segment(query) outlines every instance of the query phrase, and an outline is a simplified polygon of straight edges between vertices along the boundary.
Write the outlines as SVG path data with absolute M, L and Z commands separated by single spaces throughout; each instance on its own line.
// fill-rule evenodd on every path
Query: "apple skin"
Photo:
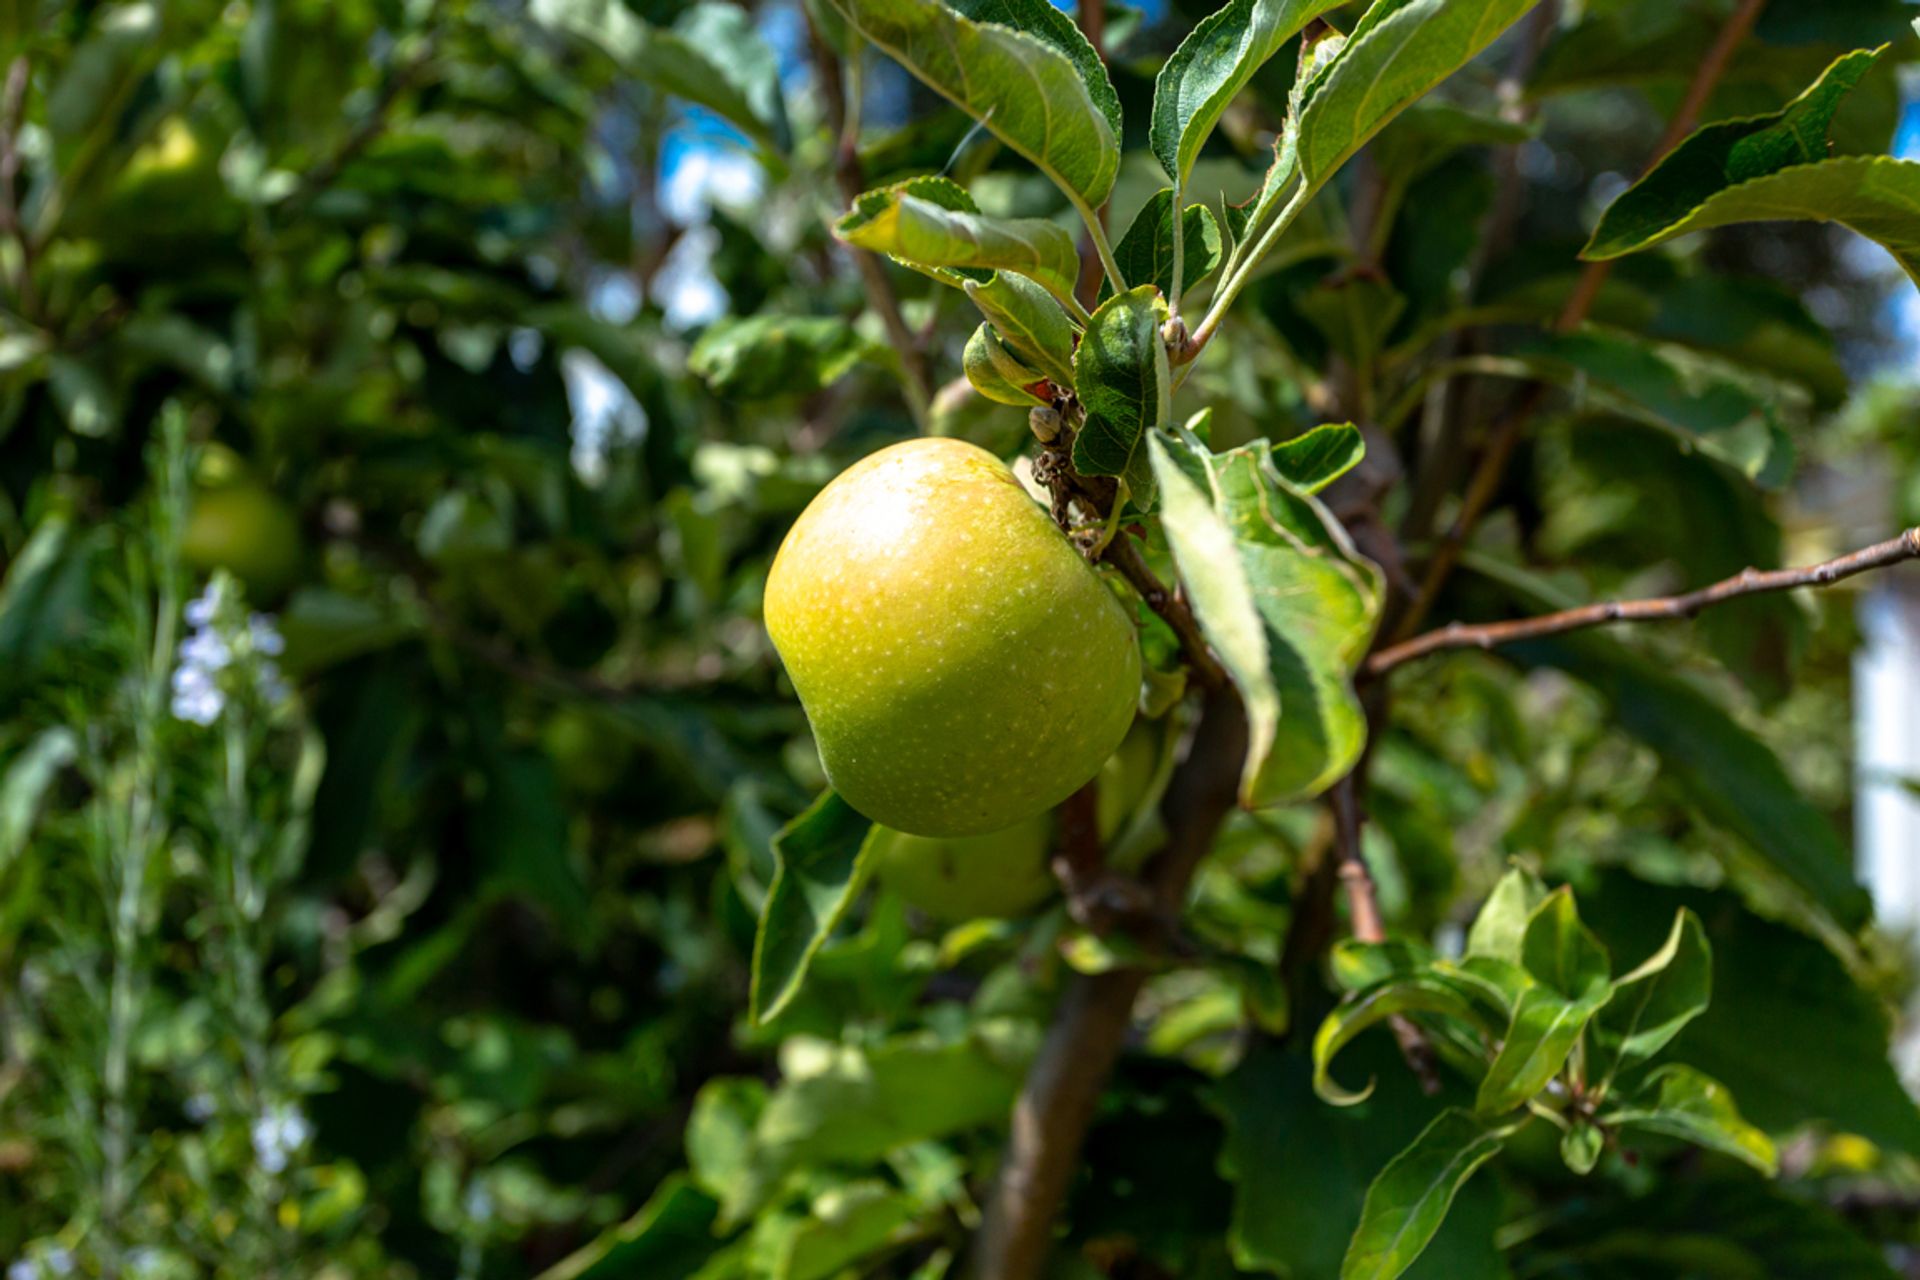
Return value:
M 923 438 L 888 447 L 854 465 L 828 485 L 800 515 L 776 556 L 765 589 L 765 621 L 808 715 L 830 784 L 859 812 L 885 826 L 922 836 L 966 836 L 1000 831 L 1048 810 L 1096 774 L 1133 722 L 1141 662 L 1133 626 L 1120 603 L 1001 461 L 978 447 L 952 439 Z
M 293 511 L 274 494 L 252 479 L 238 479 L 220 487 L 203 489 L 194 496 L 181 536 L 181 556 L 191 567 L 204 572 L 224 567 L 241 579 L 255 599 L 262 601 L 281 595 L 298 579 L 303 554 L 298 523 Z
M 1051 813 L 1043 813 L 1001 831 L 975 836 L 936 838 L 883 829 L 875 852 L 877 876 L 905 902 L 936 921 L 949 924 L 980 918 L 1003 918 L 1027 914 L 1054 894 L 1058 886 L 1050 867 L 1056 826 Z M 1100 769 L 1097 818 L 1101 839 L 1113 839 L 1154 771 L 1154 742 L 1151 734 L 1138 724 Z
M 1049 865 L 1054 825 L 1049 814 L 1041 813 L 1002 831 L 972 836 L 938 838 L 911 835 L 895 830 L 882 830 L 875 850 L 877 875 L 906 903 L 940 923 L 951 924 L 973 919 L 1019 916 L 1033 910 L 1057 890 Z

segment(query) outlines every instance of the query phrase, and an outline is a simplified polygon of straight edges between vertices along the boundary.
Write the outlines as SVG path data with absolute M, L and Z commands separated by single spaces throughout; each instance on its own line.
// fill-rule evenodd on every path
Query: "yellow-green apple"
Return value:
M 1045 812 L 1092 777 L 1122 740 L 1134 715 L 1141 663 L 1132 622 L 1114 595 L 996 456 L 962 441 L 928 438 L 890 446 L 857 463 L 829 484 L 801 514 L 777 554 L 765 592 L 765 621 L 807 713 L 828 779 L 850 805 L 878 823 L 919 836 L 967 836 L 1000 831 Z

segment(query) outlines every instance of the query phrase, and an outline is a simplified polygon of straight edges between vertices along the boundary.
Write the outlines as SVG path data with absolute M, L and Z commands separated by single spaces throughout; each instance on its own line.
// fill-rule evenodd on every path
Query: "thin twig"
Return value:
M 1124 533 L 1112 539 L 1102 557 L 1125 577 L 1147 605 L 1169 625 L 1180 641 L 1185 659 L 1198 679 L 1210 688 L 1227 685 L 1227 676 L 1209 650 L 1198 623 L 1184 599 L 1160 581 L 1147 564 L 1131 538 Z
M 844 245 L 858 271 L 871 309 L 879 318 L 901 363 L 902 381 L 910 413 L 922 433 L 928 430 L 932 385 L 923 345 L 904 319 L 896 293 L 880 259 L 866 250 Z M 846 86 L 838 59 L 809 18 L 810 47 L 829 128 L 836 140 L 833 172 L 844 202 L 850 207 L 864 191 L 864 178 L 857 149 L 858 121 L 848 112 Z
M 1546 400 L 1547 387 L 1536 382 L 1524 392 L 1512 410 L 1494 427 L 1487 448 L 1463 496 L 1460 510 L 1433 552 L 1419 592 L 1390 635 L 1396 642 L 1413 635 L 1424 621 L 1456 565 L 1469 535 L 1497 494 L 1509 462 L 1527 425 Z M 1728 18 L 1689 85 L 1680 106 L 1661 137 L 1642 175 L 1649 172 L 1692 132 L 1704 106 L 1724 74 L 1735 50 L 1750 32 L 1766 0 L 1742 0 L 1738 9 Z M 1589 262 L 1554 325 L 1556 332 L 1569 333 L 1585 322 L 1613 268 L 1613 260 Z
M 1505 644 L 1623 622 L 1663 621 L 1690 618 L 1709 606 L 1742 597 L 1831 584 L 1869 571 L 1920 558 L 1920 528 L 1914 528 L 1895 538 L 1825 562 L 1801 568 L 1764 571 L 1751 568 L 1703 588 L 1672 596 L 1600 602 L 1532 618 L 1476 625 L 1456 622 L 1373 654 L 1364 668 L 1368 677 L 1379 677 L 1407 662 L 1444 650 L 1471 648 L 1486 650 Z
M 1132 1007 L 1147 975 L 1139 968 L 1123 968 L 1096 975 L 1077 975 L 1069 981 L 1014 1110 L 1007 1149 L 969 1260 L 970 1274 L 978 1280 L 1033 1280 L 1041 1274 L 1052 1246 L 1055 1221 L 1079 1162 L 1081 1149 L 1106 1079 L 1118 1057 L 1130 1025 Z M 1235 781 L 1246 743 L 1245 722 L 1236 694 L 1225 688 L 1212 691 L 1204 702 L 1188 755 L 1171 778 L 1161 810 L 1170 834 L 1168 845 L 1148 868 L 1148 879 L 1161 910 L 1175 913 L 1234 800 Z
M 1363 942 L 1384 942 L 1386 937 L 1383 918 L 1378 903 L 1377 890 L 1365 860 L 1361 837 L 1361 822 L 1354 774 L 1350 773 L 1332 788 L 1331 800 L 1335 824 L 1338 876 L 1347 899 L 1354 937 Z M 1437 1095 L 1441 1087 L 1433 1049 L 1420 1029 L 1404 1016 L 1392 1016 L 1389 1024 L 1405 1060 L 1427 1095 Z
M 431 15 L 428 28 L 416 53 L 393 69 L 383 83 L 374 103 L 331 154 L 308 171 L 298 186 L 279 207 L 278 214 L 283 217 L 303 211 L 309 203 L 333 184 L 353 161 L 388 129 L 393 108 L 403 93 L 417 84 L 432 61 L 436 51 L 436 32 L 431 28 Z

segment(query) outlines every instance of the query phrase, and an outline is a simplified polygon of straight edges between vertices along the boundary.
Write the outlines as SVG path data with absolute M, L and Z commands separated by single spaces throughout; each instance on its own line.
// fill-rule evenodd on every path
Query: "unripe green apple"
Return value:
M 888 830 L 882 832 L 875 852 L 877 874 L 906 903 L 942 923 L 1023 915 L 1052 895 L 1056 884 L 1049 867 L 1054 823 L 1044 812 L 1004 830 L 973 836 L 935 838 Z
M 876 852 L 876 873 L 904 902 L 943 923 L 1024 915 L 1049 898 L 1058 886 L 1050 865 L 1057 827 L 1051 814 L 1041 814 L 998 832 L 966 837 L 923 837 L 890 830 L 883 831 Z M 1102 841 L 1112 841 L 1151 782 L 1155 764 L 1155 745 L 1152 733 L 1137 723 L 1099 772 L 1097 820 Z
M 777 554 L 764 594 L 766 624 L 806 710 L 829 781 L 855 809 L 878 823 L 917 835 L 958 836 L 997 832 L 1048 810 L 1093 776 L 1122 740 L 1133 717 L 1141 664 L 1132 623 L 1115 597 L 998 458 L 963 441 L 924 438 L 882 449 L 835 478 L 802 513 Z
M 181 537 L 181 554 L 190 567 L 203 571 L 224 567 L 241 579 L 255 598 L 263 601 L 287 590 L 298 578 L 303 554 L 297 520 L 291 508 L 254 479 L 240 479 L 216 488 L 204 489 L 195 494 Z

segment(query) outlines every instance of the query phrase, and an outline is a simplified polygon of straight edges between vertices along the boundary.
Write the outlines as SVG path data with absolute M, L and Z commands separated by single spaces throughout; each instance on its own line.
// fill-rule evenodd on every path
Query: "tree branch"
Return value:
M 1457 622 L 1372 654 L 1364 668 L 1366 676 L 1378 678 L 1407 662 L 1441 651 L 1465 648 L 1489 650 L 1499 645 L 1622 622 L 1664 621 L 1690 618 L 1706 607 L 1743 597 L 1832 584 L 1865 572 L 1920 558 L 1920 528 L 1914 528 L 1895 538 L 1825 562 L 1801 568 L 1763 571 L 1752 568 L 1703 588 L 1672 596 L 1600 602 L 1532 618 L 1475 625 Z
M 850 255 L 861 278 L 870 307 L 879 318 L 901 363 L 903 384 L 910 412 L 922 432 L 928 428 L 932 386 L 925 353 L 919 340 L 906 323 L 895 291 L 878 256 L 853 246 L 842 246 Z M 834 176 L 846 204 L 851 206 L 864 191 L 864 178 L 857 150 L 858 122 L 847 110 L 845 81 L 837 58 L 809 17 L 809 42 L 829 127 L 835 138 Z
M 1493 429 L 1488 447 L 1471 479 L 1455 519 L 1433 551 L 1419 592 L 1391 634 L 1394 641 L 1404 640 L 1419 630 L 1458 561 L 1466 540 L 1496 496 L 1510 460 L 1527 425 L 1545 401 L 1548 388 L 1534 382 Z M 1724 74 L 1735 50 L 1750 32 L 1766 0 L 1744 0 L 1727 19 L 1689 85 L 1682 102 L 1656 146 L 1642 176 L 1651 170 L 1694 129 L 1702 109 Z M 1614 266 L 1614 259 L 1588 263 L 1553 327 L 1560 333 L 1572 332 L 1585 322 Z
M 1133 1004 L 1147 976 L 1140 969 L 1122 969 L 1096 975 L 1077 975 L 1069 981 L 1014 1110 L 1007 1149 L 968 1263 L 976 1280 L 1036 1280 L 1052 1247 L 1055 1220 L 1065 1198 L 1102 1089 L 1124 1043 Z M 1147 870 L 1158 907 L 1175 913 L 1234 801 L 1235 786 L 1246 741 L 1246 723 L 1236 693 L 1225 687 L 1212 690 L 1204 701 L 1187 756 L 1175 772 L 1162 805 L 1170 841 Z
M 436 4 L 428 19 L 426 32 L 416 53 L 391 71 L 383 83 L 375 101 L 331 155 L 308 171 L 298 186 L 279 207 L 278 214 L 283 217 L 300 212 L 338 178 L 388 127 L 392 110 L 402 94 L 421 80 L 435 54 L 438 34 L 432 25 L 440 7 Z
M 1332 788 L 1331 797 L 1335 823 L 1338 877 L 1347 898 L 1354 937 L 1363 942 L 1384 942 L 1386 936 L 1375 883 L 1366 864 L 1361 839 L 1361 824 L 1354 773 L 1350 773 Z M 1428 1095 L 1438 1095 L 1441 1085 L 1432 1048 L 1419 1028 L 1404 1016 L 1394 1016 L 1388 1021 L 1405 1060 Z
M 1228 685 L 1226 674 L 1209 650 L 1197 621 L 1184 600 L 1160 581 L 1145 562 L 1132 538 L 1123 532 L 1109 543 L 1102 558 L 1122 574 L 1150 608 L 1168 624 L 1180 641 L 1185 659 L 1198 679 L 1211 689 Z

